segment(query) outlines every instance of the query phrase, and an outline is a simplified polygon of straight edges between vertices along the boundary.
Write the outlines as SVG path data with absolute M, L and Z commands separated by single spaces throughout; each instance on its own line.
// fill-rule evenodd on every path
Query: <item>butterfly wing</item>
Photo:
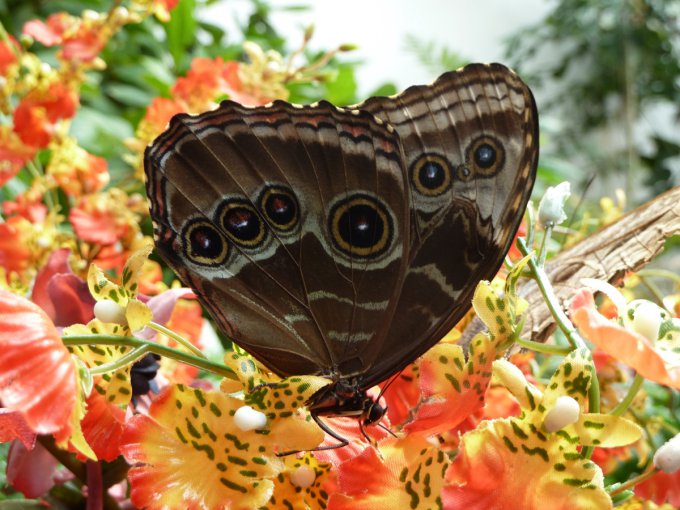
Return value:
M 531 91 L 513 72 L 499 64 L 472 64 L 461 70 L 444 74 L 431 85 L 411 87 L 398 96 L 372 98 L 355 107 L 369 112 L 389 123 L 397 132 L 405 154 L 408 184 L 412 206 L 411 237 L 407 272 L 391 326 L 382 344 L 374 343 L 366 356 L 373 369 L 363 382 L 368 387 L 388 377 L 423 353 L 451 329 L 467 313 L 476 284 L 483 279 L 491 279 L 499 268 L 520 223 L 534 183 L 538 157 L 538 116 Z
M 187 285 L 191 286 L 224 332 L 279 375 L 304 374 L 338 375 L 363 369 L 360 354 L 385 331 L 384 318 L 392 315 L 407 263 L 409 207 L 403 155 L 395 132 L 368 113 L 342 110 L 324 102 L 302 108 L 280 101 L 264 107 L 248 108 L 227 100 L 216 110 L 196 116 L 180 115 L 173 118 L 168 129 L 145 152 L 147 187 L 158 252 Z

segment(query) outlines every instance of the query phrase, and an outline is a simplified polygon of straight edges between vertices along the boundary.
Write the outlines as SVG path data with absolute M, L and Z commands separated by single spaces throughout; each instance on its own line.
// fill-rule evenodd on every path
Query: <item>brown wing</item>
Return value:
M 335 376 L 363 369 L 360 354 L 367 345 L 384 342 L 377 336 L 386 334 L 384 319 L 392 315 L 405 270 L 409 212 L 402 152 L 393 130 L 365 112 L 349 112 L 325 103 L 300 108 L 280 101 L 266 107 L 246 108 L 228 100 L 214 111 L 195 116 L 181 115 L 174 117 L 168 129 L 145 152 L 145 170 L 158 251 L 181 279 L 195 290 L 199 298 L 226 334 L 280 375 L 321 373 Z
M 535 180 L 538 156 L 538 117 L 532 93 L 515 73 L 499 64 L 472 64 L 461 70 L 444 74 L 431 85 L 411 87 L 396 97 L 372 98 L 355 107 L 369 112 L 391 125 L 396 131 L 405 154 L 412 208 L 411 237 L 407 273 L 391 325 L 383 344 L 373 344 L 370 352 L 366 352 L 364 363 L 373 367 L 365 382 L 366 387 L 381 381 L 419 356 L 440 339 L 468 310 L 475 287 L 479 280 L 492 278 L 500 266 L 519 225 Z

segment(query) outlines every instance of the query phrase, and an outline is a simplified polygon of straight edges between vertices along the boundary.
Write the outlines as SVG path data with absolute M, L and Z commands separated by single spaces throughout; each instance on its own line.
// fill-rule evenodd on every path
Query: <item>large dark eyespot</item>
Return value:
M 264 238 L 265 232 L 264 225 L 258 213 L 249 201 L 237 199 L 230 199 L 221 205 L 217 217 L 231 240 L 238 245 L 247 248 L 252 248 L 260 245 Z
M 368 195 L 359 194 L 338 202 L 331 210 L 329 224 L 333 242 L 337 248 L 352 258 L 363 258 L 370 259 L 378 257 L 388 249 L 393 232 L 392 220 L 383 203 Z
M 213 266 L 221 264 L 225 261 L 229 252 L 229 246 L 227 242 L 215 226 L 204 220 L 195 220 L 187 224 L 183 231 L 182 240 L 186 257 L 191 261 L 197 264 L 208 266 Z
M 275 228 L 281 231 L 290 231 L 298 224 L 299 218 L 299 207 L 296 199 L 293 193 L 288 189 L 281 186 L 271 186 L 264 189 L 260 197 L 260 207 L 264 215 L 267 222 Z
M 448 190 L 451 184 L 451 168 L 447 160 L 442 156 L 435 154 L 423 154 L 411 165 L 411 180 L 416 190 L 423 195 L 430 196 L 438 196 Z
M 468 147 L 466 151 L 466 164 L 471 171 L 473 175 L 483 177 L 490 177 L 497 174 L 503 167 L 505 156 L 505 151 L 503 146 L 499 140 L 487 135 L 483 135 L 474 140 Z

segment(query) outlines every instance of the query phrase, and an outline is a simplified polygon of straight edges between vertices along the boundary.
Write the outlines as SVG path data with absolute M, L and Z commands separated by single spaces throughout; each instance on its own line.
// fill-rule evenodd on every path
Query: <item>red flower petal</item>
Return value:
M 0 409 L 0 443 L 8 442 L 17 439 L 28 449 L 32 449 L 35 444 L 36 434 L 30 428 L 20 413 L 6 409 Z
M 31 20 L 26 23 L 23 28 L 23 34 L 31 37 L 42 44 L 49 47 L 60 43 L 61 39 L 61 33 L 56 31 L 55 32 L 55 27 L 52 27 L 40 20 Z
M 37 444 L 34 449 L 28 450 L 20 443 L 15 441 L 10 448 L 7 461 L 7 480 L 13 488 L 23 493 L 26 498 L 37 498 L 46 494 L 54 484 L 53 478 L 59 463 L 41 444 Z
M 14 37 L 8 34 L 8 40 L 0 40 L 0 76 L 4 76 L 7 72 L 8 68 L 17 61 L 17 54 L 20 50 L 20 46 Z
M 31 297 L 33 302 L 40 306 L 53 321 L 55 316 L 54 304 L 49 297 L 47 289 L 47 285 L 49 281 L 55 274 L 72 272 L 67 262 L 71 251 L 67 248 L 63 248 L 54 251 L 50 256 L 47 263 L 38 273 L 35 280 Z
M 59 433 L 63 440 L 70 432 L 70 418 L 76 402 L 76 371 L 69 352 L 64 346 L 54 325 L 43 311 L 37 305 L 8 291 L 0 289 L 0 399 L 7 408 L 20 412 L 32 430 L 40 434 Z
M 113 212 L 107 211 L 97 211 L 89 212 L 77 207 L 75 207 L 70 210 L 69 220 L 72 224 L 77 236 L 81 239 L 85 241 L 102 245 L 111 245 L 120 239 L 120 229 L 116 224 Z
M 660 471 L 637 486 L 634 491 L 636 496 L 646 500 L 650 500 L 658 505 L 667 503 L 679 509 L 680 505 L 680 471 L 670 474 Z
M 87 442 L 100 460 L 111 461 L 118 457 L 121 453 L 120 448 L 120 443 L 123 432 L 125 419 L 125 411 L 117 406 L 106 402 L 105 397 L 94 391 L 87 400 L 87 413 L 81 423 L 82 430 Z
M 27 221 L 20 217 L 12 217 L 5 222 L 0 224 L 0 267 L 4 267 L 7 272 L 15 272 L 20 273 L 28 267 L 32 255 L 29 248 L 22 239 L 21 223 Z

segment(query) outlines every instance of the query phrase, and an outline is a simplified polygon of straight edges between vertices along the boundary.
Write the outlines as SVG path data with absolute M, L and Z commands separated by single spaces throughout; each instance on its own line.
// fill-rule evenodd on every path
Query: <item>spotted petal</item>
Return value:
M 273 479 L 283 468 L 282 461 L 274 456 L 266 435 L 256 431 L 242 431 L 236 427 L 231 417 L 244 402 L 219 392 L 207 392 L 178 385 L 166 388 L 152 404 L 149 415 L 138 415 L 129 420 L 122 442 L 122 450 L 126 458 L 133 466 L 129 472 L 132 502 L 137 506 L 150 509 L 173 508 L 200 508 L 207 509 L 240 508 L 258 508 L 267 503 L 273 492 Z

